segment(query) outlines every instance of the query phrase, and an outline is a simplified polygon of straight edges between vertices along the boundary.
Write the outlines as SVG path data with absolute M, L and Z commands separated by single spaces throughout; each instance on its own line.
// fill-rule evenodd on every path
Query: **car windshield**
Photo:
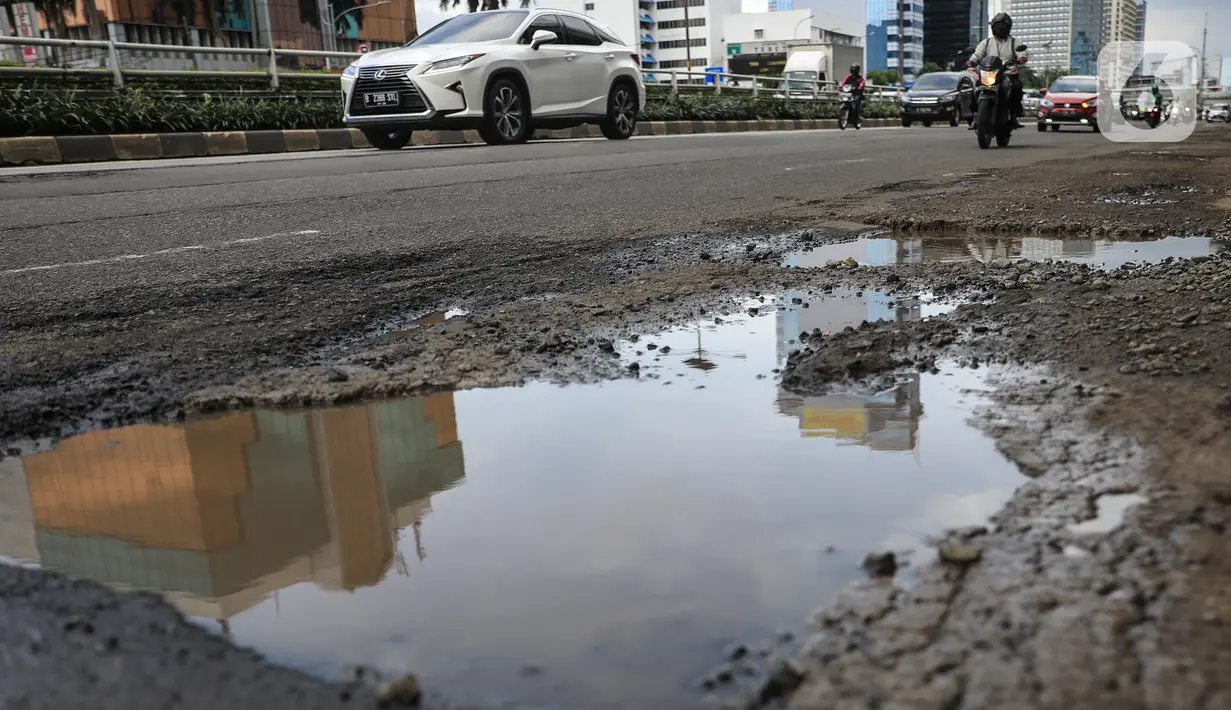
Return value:
M 442 22 L 410 42 L 408 46 L 469 43 L 493 41 L 512 37 L 528 15 L 528 11 L 518 10 L 510 10 L 461 15 Z
M 928 74 L 918 77 L 911 89 L 928 91 L 933 90 L 951 90 L 956 88 L 957 84 L 957 77 L 951 75 L 939 74 Z
M 1098 93 L 1097 84 L 1097 80 L 1093 78 L 1063 78 L 1056 81 L 1052 86 L 1048 93 L 1067 93 L 1090 94 Z
M 792 79 L 798 81 L 788 81 L 788 87 L 791 90 L 811 90 L 813 86 L 812 82 L 817 79 L 818 73 L 814 71 L 792 71 L 786 73 L 786 78 L 790 80 Z

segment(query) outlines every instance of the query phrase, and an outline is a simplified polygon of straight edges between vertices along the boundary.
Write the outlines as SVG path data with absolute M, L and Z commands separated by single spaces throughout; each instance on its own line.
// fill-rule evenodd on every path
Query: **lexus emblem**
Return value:
M 387 76 L 387 70 L 382 69 L 375 72 L 374 77 L 377 80 L 384 80 Z

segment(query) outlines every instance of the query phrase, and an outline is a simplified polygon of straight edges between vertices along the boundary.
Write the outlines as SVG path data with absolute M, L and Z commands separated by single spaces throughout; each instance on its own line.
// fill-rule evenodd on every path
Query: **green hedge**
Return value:
M 644 119 L 657 121 L 686 120 L 824 119 L 837 117 L 839 104 L 767 98 L 754 98 L 747 94 L 739 95 L 727 94 L 723 95 L 682 93 L 677 99 L 660 98 L 651 94 L 644 113 Z M 862 108 L 866 118 L 897 118 L 900 114 L 898 104 L 865 101 Z
M 23 85 L 0 86 L 0 138 L 17 136 L 334 128 L 342 127 L 340 99 L 289 95 L 272 97 L 240 94 L 225 98 L 209 96 L 180 96 L 138 88 L 105 91 L 58 87 L 49 89 Z M 745 96 L 717 96 L 710 94 L 685 94 L 676 99 L 651 96 L 643 119 L 659 121 L 682 120 L 728 120 L 833 118 L 838 105 Z M 896 105 L 865 102 L 865 114 L 869 118 L 898 116 Z
M 287 98 L 238 98 L 214 99 L 209 96 L 188 99 L 150 94 L 141 89 L 130 89 L 87 98 L 82 91 L 33 90 L 18 87 L 0 90 L 0 136 L 61 135 L 329 128 L 341 126 L 340 99 Z

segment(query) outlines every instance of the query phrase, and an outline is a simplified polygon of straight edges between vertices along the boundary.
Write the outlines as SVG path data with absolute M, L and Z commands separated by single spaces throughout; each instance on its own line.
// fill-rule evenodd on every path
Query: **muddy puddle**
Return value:
M 1215 240 L 1203 237 L 1169 237 L 1148 241 L 1125 241 L 1036 237 L 1022 238 L 909 237 L 885 235 L 819 246 L 789 255 L 784 264 L 795 267 L 820 268 L 831 262 L 852 259 L 862 265 L 880 266 L 932 262 L 990 261 L 1002 258 L 1038 261 L 1049 259 L 1079 262 L 1114 269 L 1126 263 L 1154 263 L 1169 258 L 1188 258 L 1231 252 L 1231 242 Z
M 981 523 L 1024 481 L 966 419 L 986 384 L 984 371 L 947 368 L 937 375 L 912 373 L 882 391 L 798 397 L 780 390 L 775 375 L 801 332 L 837 330 L 864 320 L 921 318 L 945 310 L 945 304 L 866 293 L 791 304 L 797 293 L 774 299 L 790 306 L 700 323 L 620 346 L 621 357 L 641 365 L 642 378 L 598 385 L 467 391 L 308 411 L 251 411 L 170 426 L 142 425 L 86 433 L 61 441 L 56 448 L 0 461 L 0 555 L 129 588 L 156 589 L 197 622 L 283 663 L 329 678 L 346 679 L 358 663 L 392 674 L 415 672 L 428 687 L 454 700 L 578 708 L 697 707 L 707 702 L 698 684 L 724 662 L 724 648 L 747 643 L 750 657 L 715 694 L 756 683 L 766 655 L 785 652 L 810 612 L 863 573 L 859 565 L 869 551 L 895 550 L 908 561 L 926 556 L 923 539 L 945 527 Z

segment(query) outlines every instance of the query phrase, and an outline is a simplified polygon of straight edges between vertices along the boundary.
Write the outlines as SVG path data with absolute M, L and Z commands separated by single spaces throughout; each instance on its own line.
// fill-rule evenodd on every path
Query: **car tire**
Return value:
M 913 121 L 903 118 L 901 122 L 901 123 L 904 128 L 909 128 L 913 125 Z
M 1042 123 L 1038 123 L 1037 126 L 1038 132 L 1046 132 L 1047 128 L 1046 124 Z
M 610 140 L 627 140 L 636 134 L 638 115 L 638 97 L 635 88 L 625 81 L 614 84 L 609 94 L 606 116 L 600 124 L 600 130 L 604 137 Z
M 409 144 L 412 138 L 412 129 L 398 128 L 369 127 L 360 129 L 363 135 L 371 146 L 380 150 L 390 151 L 399 150 Z
M 501 77 L 490 82 L 484 95 L 484 117 L 479 132 L 482 139 L 489 145 L 505 145 L 525 143 L 531 137 L 532 133 L 529 111 L 529 103 L 524 90 L 518 83 L 509 78 Z
M 957 127 L 960 122 L 957 110 L 950 118 L 949 123 L 950 127 Z

